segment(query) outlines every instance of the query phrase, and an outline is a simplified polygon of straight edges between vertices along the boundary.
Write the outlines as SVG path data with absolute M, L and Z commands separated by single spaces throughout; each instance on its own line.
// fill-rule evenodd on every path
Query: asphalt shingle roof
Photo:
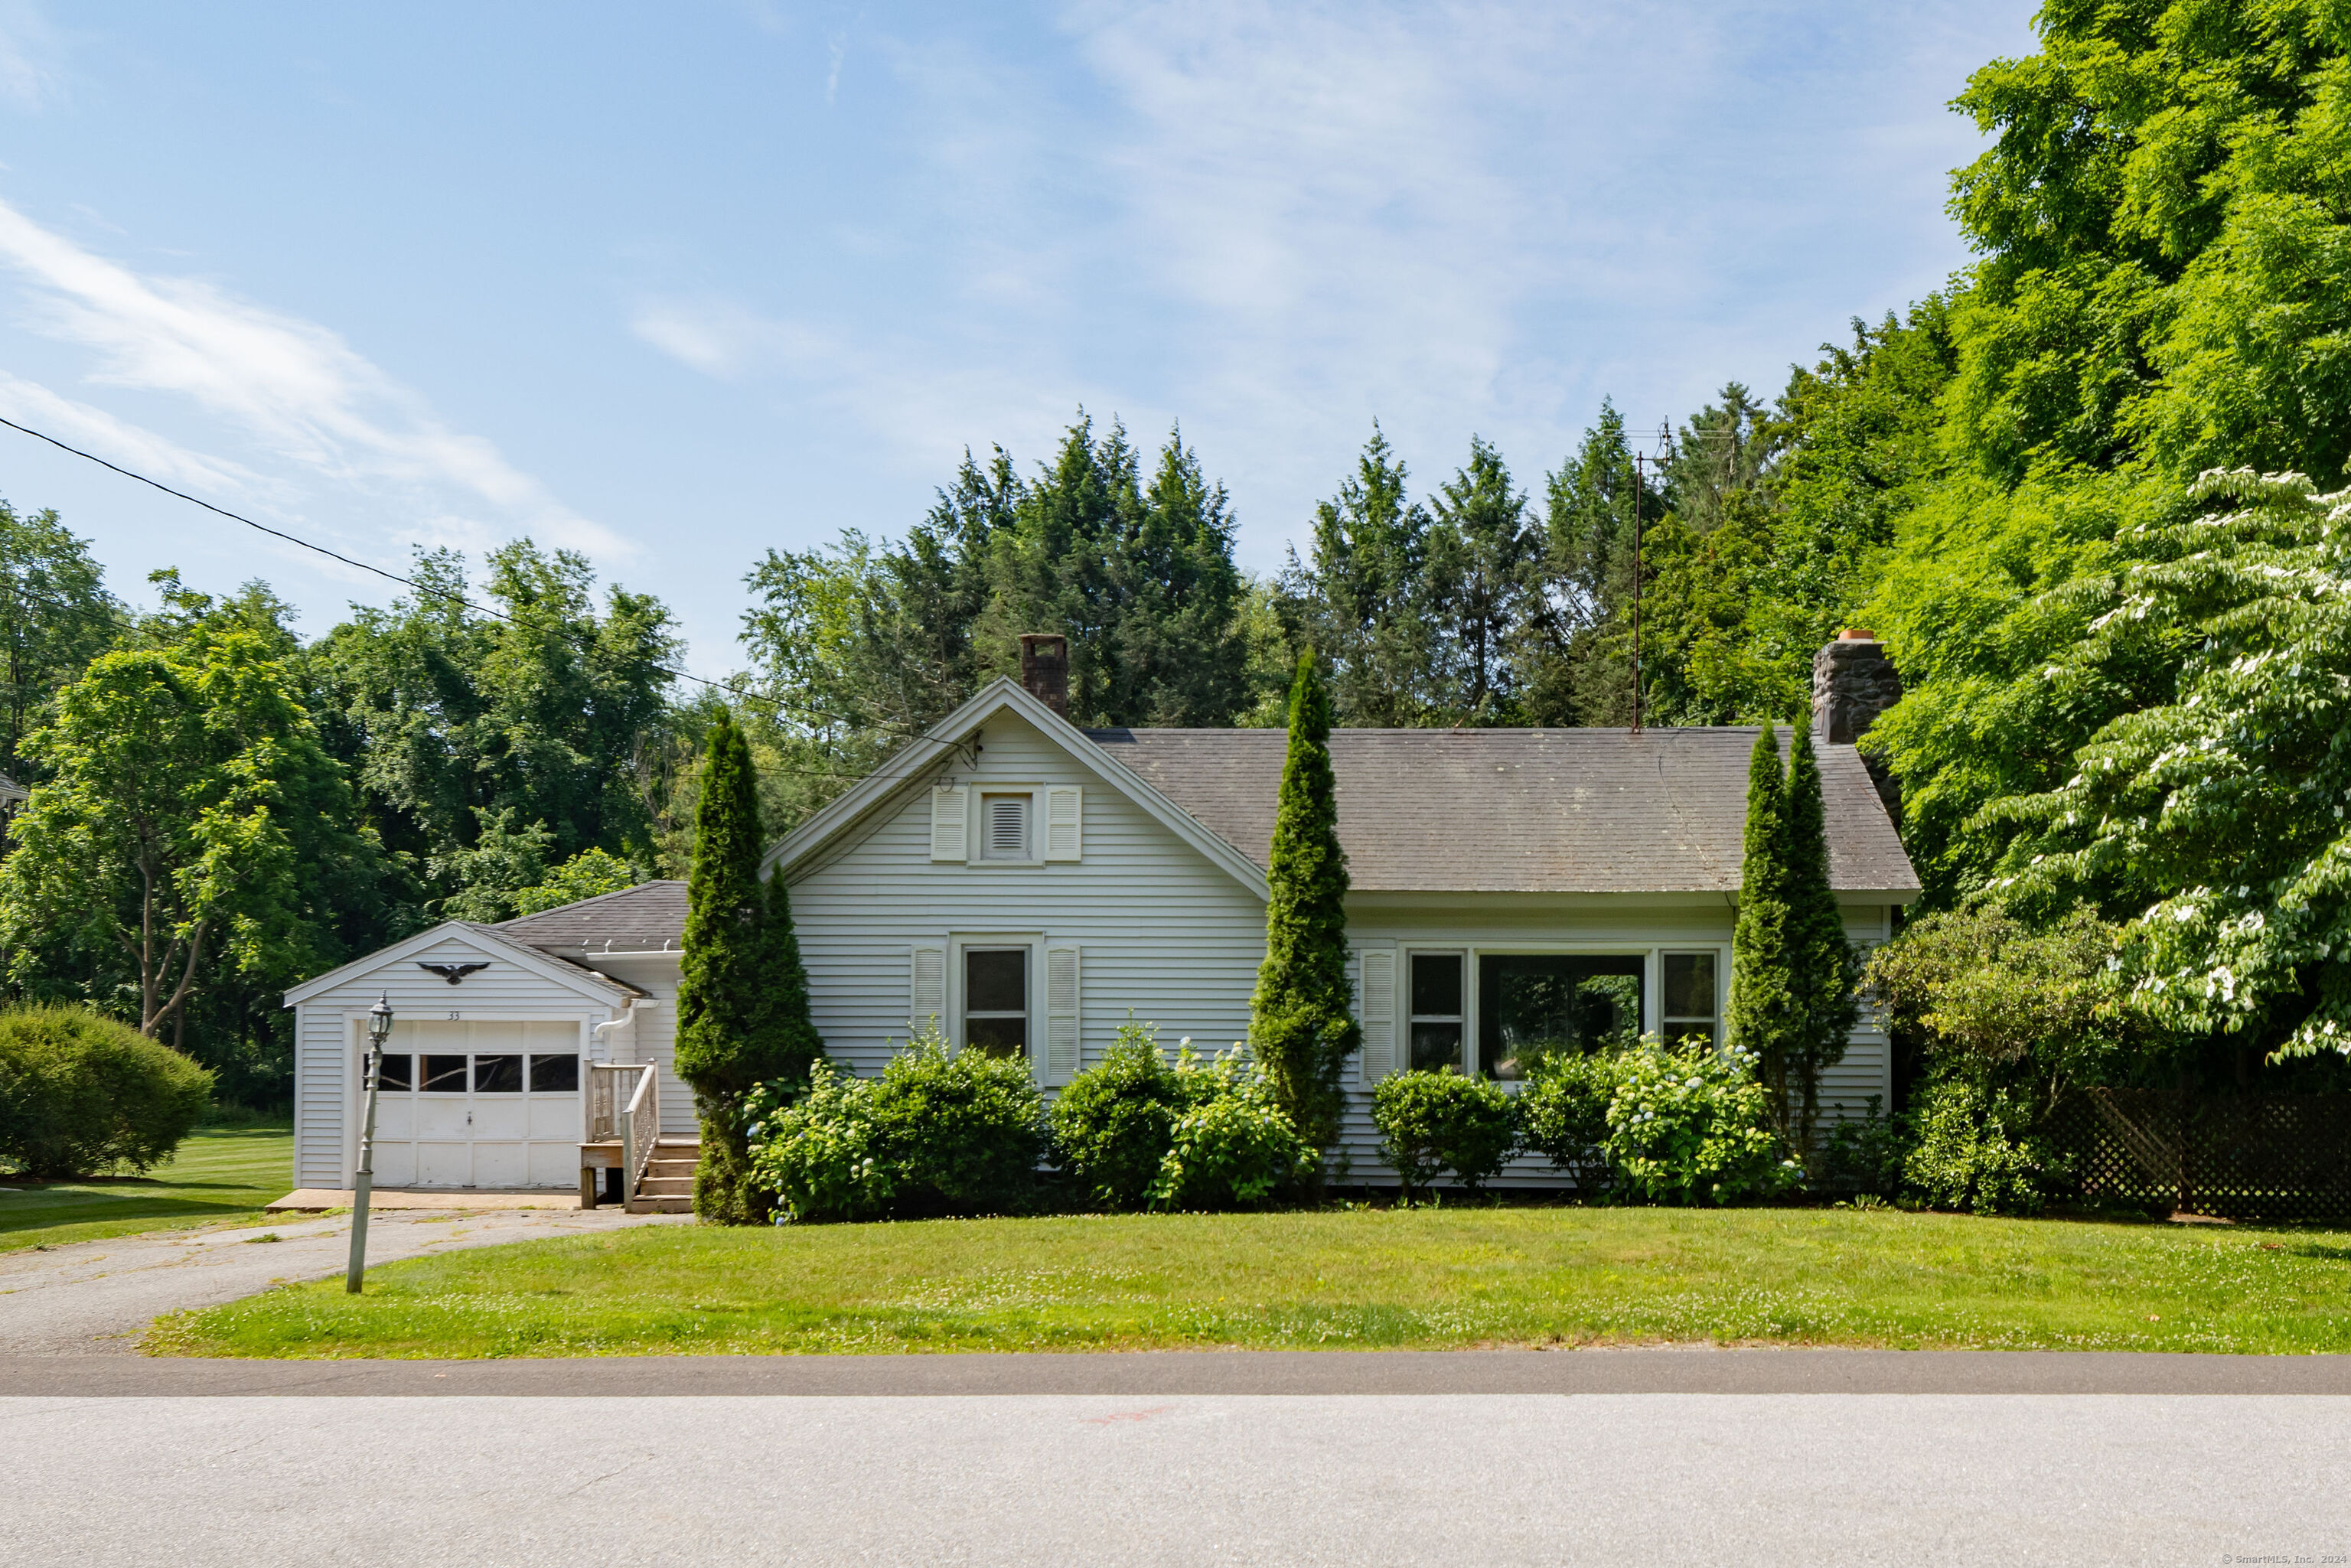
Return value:
M 1730 727 L 1627 732 L 1620 729 L 1335 730 L 1331 738 L 1341 838 L 1354 888 L 1364 892 L 1732 892 L 1740 886 L 1748 764 L 1757 728 Z M 1089 729 L 1090 739 L 1262 868 L 1267 866 L 1287 738 L 1282 730 Z M 1851 746 L 1819 746 L 1834 887 L 1849 892 L 1917 893 L 1919 883 L 1863 763 Z
M 687 905 L 687 884 L 684 881 L 658 880 L 498 924 L 495 928 L 509 938 L 549 953 L 567 956 L 653 951 L 680 946 Z

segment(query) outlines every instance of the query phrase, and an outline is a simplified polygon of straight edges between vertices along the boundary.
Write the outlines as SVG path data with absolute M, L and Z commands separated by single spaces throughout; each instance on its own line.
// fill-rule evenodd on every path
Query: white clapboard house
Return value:
M 1130 1018 L 1207 1051 L 1243 1040 L 1263 941 L 1267 865 L 1287 737 L 1274 730 L 1080 729 L 1064 717 L 1065 659 L 1058 638 L 1024 638 L 1023 680 L 998 679 L 796 830 L 766 862 L 789 882 L 817 1026 L 833 1060 L 867 1075 L 933 1019 L 956 1047 L 1022 1054 L 1049 1092 L 1101 1055 Z M 1341 838 L 1350 863 L 1349 931 L 1364 1037 L 1339 1150 L 1346 1181 L 1382 1179 L 1368 1105 L 1384 1074 L 1441 1062 L 1510 1082 L 1522 1049 L 1620 1027 L 1719 1036 L 1729 980 L 1751 727 L 1670 729 L 1337 730 L 1332 737 Z M 298 1181 L 307 1187 L 348 1187 L 356 1157 L 365 1014 L 381 993 L 399 1015 L 380 1111 L 375 1178 L 381 1186 L 569 1186 L 589 1164 L 617 1165 L 615 1108 L 651 1076 L 662 1135 L 694 1137 L 690 1096 L 670 1073 L 684 886 L 663 881 L 495 926 L 448 923 L 298 987 Z M 1851 633 L 1816 661 L 1816 713 L 1834 883 L 1856 940 L 1882 941 L 1919 885 L 1853 736 L 1899 692 L 1876 643 Z M 1891 1091 L 1888 1041 L 1867 1017 L 1822 1097 L 1855 1111 Z M 1512 1180 L 1556 1179 L 1526 1161 Z

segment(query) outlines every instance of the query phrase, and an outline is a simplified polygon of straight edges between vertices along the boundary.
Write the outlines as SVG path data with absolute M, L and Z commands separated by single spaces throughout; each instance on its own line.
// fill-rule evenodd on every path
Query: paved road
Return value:
M 277 1282 L 329 1277 L 342 1272 L 349 1254 L 349 1216 L 287 1219 L 234 1230 L 173 1231 L 0 1253 L 0 1353 L 128 1353 L 159 1313 L 235 1301 Z M 372 1263 L 452 1249 L 642 1224 L 690 1222 L 688 1217 L 632 1216 L 616 1209 L 468 1213 L 419 1212 L 379 1213 L 371 1218 L 369 1253 Z M 266 1242 L 255 1239 L 274 1234 L 282 1239 Z
M 0 1517 L 12 1562 L 185 1568 L 236 1564 L 947 1563 L 1126 1561 L 1157 1563 L 2208 1563 L 2262 1557 L 2317 1563 L 2351 1550 L 2350 1398 L 2299 1396 L 1635 1395 L 943 1396 L 935 1397 L 0 1397 Z

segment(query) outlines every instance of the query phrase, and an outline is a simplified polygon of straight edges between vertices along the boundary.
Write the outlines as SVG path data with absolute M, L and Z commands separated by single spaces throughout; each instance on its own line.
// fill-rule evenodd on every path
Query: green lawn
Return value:
M 148 1230 L 256 1218 L 256 1211 L 292 1189 L 292 1134 L 290 1125 L 199 1129 L 182 1145 L 174 1159 L 142 1177 L 108 1177 L 51 1184 L 20 1185 L 13 1178 L 0 1180 L 0 1250 L 111 1237 Z
M 1224 1216 L 1064 1218 L 748 1229 L 655 1228 L 467 1251 L 376 1269 L 363 1298 L 345 1296 L 339 1282 L 293 1286 L 160 1323 L 149 1345 L 159 1353 L 265 1356 L 489 1356 L 732 1353 L 1424 1347 L 1685 1342 L 2249 1352 L 2351 1351 L 2351 1234 L 1974 1218 L 1874 1211 L 1448 1208 Z

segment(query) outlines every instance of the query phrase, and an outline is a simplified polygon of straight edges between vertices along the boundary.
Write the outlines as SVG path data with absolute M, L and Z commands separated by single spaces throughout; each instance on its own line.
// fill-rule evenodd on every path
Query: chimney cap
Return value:
M 1872 631 L 1863 628 L 1845 628 L 1839 632 L 1838 641 L 1875 641 L 1875 636 Z

